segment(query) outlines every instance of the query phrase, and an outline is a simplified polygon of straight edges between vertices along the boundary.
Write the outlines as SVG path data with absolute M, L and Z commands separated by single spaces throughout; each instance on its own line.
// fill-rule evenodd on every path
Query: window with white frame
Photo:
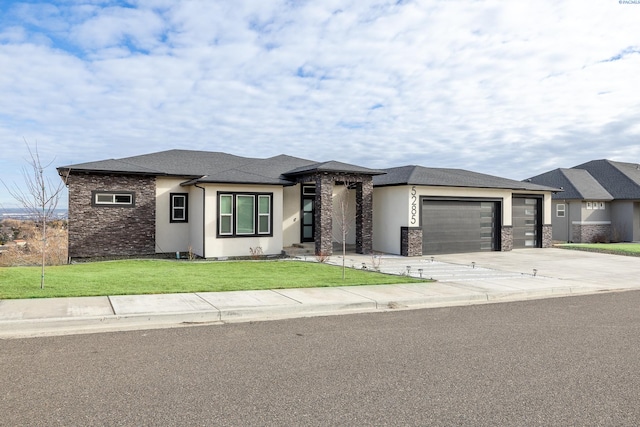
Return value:
M 272 193 L 218 193 L 218 237 L 240 237 L 249 236 L 272 235 Z
M 170 222 L 174 223 L 178 222 L 188 222 L 188 193 L 170 193 Z
M 134 206 L 135 202 L 135 193 L 128 191 L 119 191 L 115 192 L 107 191 L 92 191 L 92 204 L 95 206 L 117 206 L 130 207 Z
M 566 205 L 564 204 L 557 204 L 556 207 L 556 216 L 559 217 L 565 217 L 566 207 Z

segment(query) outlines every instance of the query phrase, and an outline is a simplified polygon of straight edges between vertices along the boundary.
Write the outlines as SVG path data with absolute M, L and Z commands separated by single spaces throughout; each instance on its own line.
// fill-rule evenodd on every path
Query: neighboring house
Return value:
M 602 160 L 595 160 L 567 169 L 557 169 L 529 178 L 527 182 L 562 188 L 563 192 L 554 194 L 552 203 L 553 207 L 553 239 L 559 241 L 582 243 L 601 241 L 640 241 L 640 168 L 639 164 Z
M 347 243 L 355 244 L 356 252 L 366 254 L 375 251 L 411 256 L 452 252 L 491 250 L 510 250 L 514 247 L 548 247 L 551 243 L 551 194 L 555 188 L 454 169 L 437 169 L 415 166 L 378 170 L 333 161 L 321 163 L 285 155 L 262 159 L 240 157 L 224 153 L 181 150 L 171 150 L 145 155 L 58 167 L 58 171 L 66 180 L 69 191 L 69 254 L 70 258 L 188 252 L 207 258 L 245 256 L 259 247 L 264 255 L 279 255 L 285 247 L 304 242 L 314 242 L 316 254 L 331 254 L 337 230 L 341 228 L 339 200 L 346 200 L 353 209 L 346 212 L 349 221 Z

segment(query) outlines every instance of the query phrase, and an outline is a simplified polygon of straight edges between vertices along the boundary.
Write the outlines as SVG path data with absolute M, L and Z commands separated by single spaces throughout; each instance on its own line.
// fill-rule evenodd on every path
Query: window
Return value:
M 258 195 L 258 234 L 271 234 L 271 196 L 267 195 Z
M 565 204 L 557 204 L 556 207 L 556 216 L 559 217 L 565 217 Z
M 251 235 L 255 234 L 255 195 L 236 195 L 236 234 L 243 235 Z
M 135 192 L 120 191 L 116 192 L 100 191 L 92 191 L 92 205 L 97 206 L 117 206 L 130 207 L 134 206 L 135 200 Z
M 188 222 L 188 193 L 170 193 L 170 223 L 179 222 Z
M 221 195 L 219 205 L 219 235 L 233 235 L 233 195 Z
M 218 236 L 247 236 L 272 235 L 272 194 L 250 193 L 233 193 L 229 194 L 219 193 L 218 214 Z

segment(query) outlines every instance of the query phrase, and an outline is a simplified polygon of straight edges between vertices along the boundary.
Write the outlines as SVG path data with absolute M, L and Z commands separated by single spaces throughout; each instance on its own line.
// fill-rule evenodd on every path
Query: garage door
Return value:
M 423 200 L 422 211 L 423 245 L 423 254 L 454 253 L 496 250 L 496 222 L 497 202 L 442 200 Z
M 533 198 L 513 197 L 512 202 L 513 240 L 513 247 L 518 248 L 539 247 L 539 240 L 540 222 L 539 217 L 541 210 L 541 199 Z

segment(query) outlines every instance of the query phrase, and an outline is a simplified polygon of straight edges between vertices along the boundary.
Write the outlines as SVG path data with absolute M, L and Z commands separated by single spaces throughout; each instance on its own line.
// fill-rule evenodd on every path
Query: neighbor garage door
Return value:
M 496 224 L 500 222 L 496 220 L 498 202 L 488 201 L 431 200 L 424 199 L 422 205 L 423 254 L 453 253 L 483 251 L 496 250 Z

